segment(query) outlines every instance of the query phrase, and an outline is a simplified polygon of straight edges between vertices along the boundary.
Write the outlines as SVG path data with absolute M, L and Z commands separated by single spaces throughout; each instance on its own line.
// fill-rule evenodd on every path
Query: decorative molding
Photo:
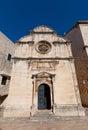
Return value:
M 37 51 L 38 52 L 42 54 L 46 54 L 46 53 L 50 52 L 52 46 L 51 45 L 49 42 L 42 40 L 43 41 L 39 41 L 36 45 L 35 48 Z
M 49 32 L 48 31 L 46 32 L 40 31 L 42 32 L 32 31 L 31 30 L 30 34 L 56 34 L 56 32 L 55 31 Z
M 62 42 L 58 40 L 58 41 L 51 42 L 55 45 L 56 44 L 66 44 L 66 42 L 63 42 L 62 40 Z
M 52 42 L 54 45 L 57 44 L 61 45 L 66 44 L 66 45 L 71 44 L 71 41 L 61 41 L 57 40 L 59 41 L 54 41 Z
M 73 60 L 75 58 L 73 57 L 66 57 L 62 58 L 58 57 L 50 58 L 38 58 L 32 57 L 24 58 L 18 57 L 14 57 L 11 59 L 18 60 L 29 60 L 42 61 L 47 61 L 45 60 L 49 61 L 54 60 L 52 61 L 65 60 Z
M 56 69 L 56 65 L 59 64 L 59 61 L 32 61 L 31 64 L 31 69 L 34 70 L 55 70 Z
M 52 78 L 55 77 L 55 74 L 53 74 L 45 72 L 39 72 L 41 73 L 33 74 L 32 75 L 32 79 L 36 79 L 35 82 L 36 86 L 35 87 L 35 91 L 38 91 L 38 87 L 42 84 L 48 84 L 51 89 L 52 89 Z
M 37 78 L 38 78 L 43 77 L 41 78 L 47 77 L 51 77 L 49 78 L 55 77 L 56 74 L 52 74 L 47 72 L 39 72 L 41 73 L 33 74 L 32 73 L 32 78 L 36 77 Z
M 27 42 L 22 41 L 18 41 L 15 43 L 20 44 L 34 44 L 34 41 L 25 41 Z

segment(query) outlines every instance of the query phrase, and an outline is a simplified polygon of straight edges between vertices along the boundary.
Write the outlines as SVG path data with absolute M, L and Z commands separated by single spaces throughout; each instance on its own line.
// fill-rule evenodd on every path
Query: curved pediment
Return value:
M 21 39 L 19 39 L 19 42 L 30 42 L 33 41 L 33 39 L 32 36 L 28 35 L 27 36 L 23 37 Z M 57 36 L 54 38 L 54 41 L 52 41 L 52 43 L 58 43 L 58 42 L 67 42 L 68 40 L 62 37 L 59 36 Z M 42 39 L 41 41 L 45 41 Z M 40 41 L 39 42 L 40 42 Z
M 38 32 L 42 33 L 40 32 L 44 33 L 42 32 L 47 33 L 56 33 L 56 31 L 55 31 L 51 28 L 47 26 L 43 25 L 42 26 L 38 26 L 32 30 L 34 31 L 32 32 L 40 33 Z
M 30 35 L 26 35 L 28 36 L 25 36 L 19 39 L 19 41 L 24 42 L 32 41 L 32 36 Z
M 68 41 L 64 38 L 60 36 L 57 36 L 54 42 L 55 43 L 56 42 L 58 42 L 63 43 Z
M 68 41 L 64 38 L 60 36 L 59 37 L 56 31 L 55 31 L 51 28 L 47 26 L 42 25 L 44 26 L 39 26 L 35 27 L 31 32 L 30 30 L 30 34 L 19 39 L 20 42 L 27 42 L 25 43 L 29 42 L 30 44 L 31 40 L 33 42 L 37 41 L 36 40 L 34 35 L 38 36 L 38 38 L 36 38 L 41 40 L 39 41 L 44 40 L 48 41 L 48 39 L 50 43 L 52 40 L 52 44 L 53 43 L 57 42 L 55 43 L 61 42 L 59 43 L 63 42 L 61 43 L 66 42 Z M 44 37 L 41 36 L 43 35 L 38 35 L 38 34 L 42 34 L 46 36 Z M 48 34 L 48 38 L 47 36 Z M 53 35 L 50 35 L 51 34 Z
M 37 77 L 42 77 L 40 78 L 45 77 L 54 77 L 55 75 L 56 74 L 52 74 L 47 72 L 39 72 L 41 73 L 34 74 L 33 73 L 32 78 Z

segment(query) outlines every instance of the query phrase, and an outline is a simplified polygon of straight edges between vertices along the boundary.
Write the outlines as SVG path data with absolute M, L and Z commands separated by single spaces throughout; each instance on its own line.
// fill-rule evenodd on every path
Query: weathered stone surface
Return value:
M 88 117 L 84 118 L 80 117 L 76 117 L 72 118 L 73 117 L 62 118 L 60 117 L 59 119 L 55 120 L 54 119 L 52 120 L 48 119 L 44 121 L 43 120 L 35 121 L 28 119 L 21 118 L 20 120 L 20 118 L 18 119 L 14 118 L 16 119 L 12 118 L 7 118 L 1 119 L 0 117 L 0 129 L 3 130 L 25 130 L 23 129 L 30 130 L 75 130 L 73 129 L 78 130 L 88 130 Z
M 72 47 L 71 45 L 73 57 L 75 58 L 75 65 L 77 77 L 78 83 L 79 88 L 82 102 L 83 106 L 84 106 L 88 107 L 88 21 L 81 21 L 83 22 L 78 22 L 78 24 L 75 24 L 77 25 L 73 27 L 72 30 L 69 31 L 65 36 L 65 38 L 67 38 L 72 41 Z
M 2 104 L 4 107 L 4 117 L 28 117 L 34 114 L 40 109 L 49 109 L 58 116 L 76 116 L 80 115 L 81 116 L 85 115 L 84 111 L 81 106 L 80 96 L 79 94 L 78 85 L 75 72 L 74 63 L 71 52 L 70 43 L 63 38 L 57 35 L 57 33 L 53 30 L 45 26 L 39 26 L 41 27 L 36 27 L 30 34 L 20 39 L 16 44 L 16 48 L 13 60 L 14 60 L 12 72 L 12 76 L 9 89 L 9 93 L 8 97 L 4 103 Z M 39 95 L 41 95 L 39 88 L 43 88 L 45 89 L 41 91 L 42 93 L 42 104 Z
M 4 98 L 7 94 L 8 96 L 9 84 L 11 76 L 12 64 L 12 59 L 10 62 L 8 59 L 8 54 L 12 55 L 13 56 L 15 48 L 15 47 L 14 43 L 7 38 L 1 31 L 0 34 L 0 105 L 4 99 Z M 3 84 L 2 86 L 2 80 L 3 76 L 7 77 L 7 80 L 5 85 Z

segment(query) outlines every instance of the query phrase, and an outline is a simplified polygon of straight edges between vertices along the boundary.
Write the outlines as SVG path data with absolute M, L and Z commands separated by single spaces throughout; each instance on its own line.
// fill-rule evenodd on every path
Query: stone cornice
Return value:
M 71 41 L 65 41 L 67 42 L 59 41 L 55 41 L 51 43 L 56 44 L 71 44 Z
M 88 48 L 88 45 L 86 45 L 82 48 L 84 49 Z
M 31 30 L 30 34 L 56 34 L 56 32 L 55 31 L 49 32 L 48 31 L 46 32 L 40 31 L 42 32 L 32 31 Z
M 18 44 L 34 44 L 34 41 L 26 41 L 28 42 L 20 41 L 15 42 Z
M 50 58 L 40 58 L 32 57 L 24 58 L 18 57 L 14 57 L 11 59 L 18 60 L 33 60 L 37 61 L 35 60 L 40 61 L 47 61 L 45 60 L 49 61 L 54 60 L 52 61 L 65 60 L 73 60 L 75 58 L 71 57 L 66 57 L 62 58 L 58 57 Z
M 77 25 L 84 24 L 88 24 L 88 20 L 86 21 L 79 21 L 74 25 L 73 25 L 71 29 L 70 29 L 65 33 L 64 37 L 75 28 L 79 26 Z
M 76 23 L 81 24 L 88 24 L 88 20 L 83 20 L 85 21 L 79 21 Z
M 56 74 L 53 74 L 45 72 L 39 72 L 41 73 L 33 74 L 32 73 L 32 78 L 37 77 L 35 78 L 40 77 L 52 77 L 50 78 L 55 77 Z

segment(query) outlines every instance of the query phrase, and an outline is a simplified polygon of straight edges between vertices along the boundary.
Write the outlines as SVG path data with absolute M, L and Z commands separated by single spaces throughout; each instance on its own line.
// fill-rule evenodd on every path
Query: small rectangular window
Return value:
M 10 61 L 11 61 L 11 54 L 8 54 L 7 60 Z
M 1 85 L 6 85 L 7 79 L 7 77 L 5 76 L 2 77 Z

